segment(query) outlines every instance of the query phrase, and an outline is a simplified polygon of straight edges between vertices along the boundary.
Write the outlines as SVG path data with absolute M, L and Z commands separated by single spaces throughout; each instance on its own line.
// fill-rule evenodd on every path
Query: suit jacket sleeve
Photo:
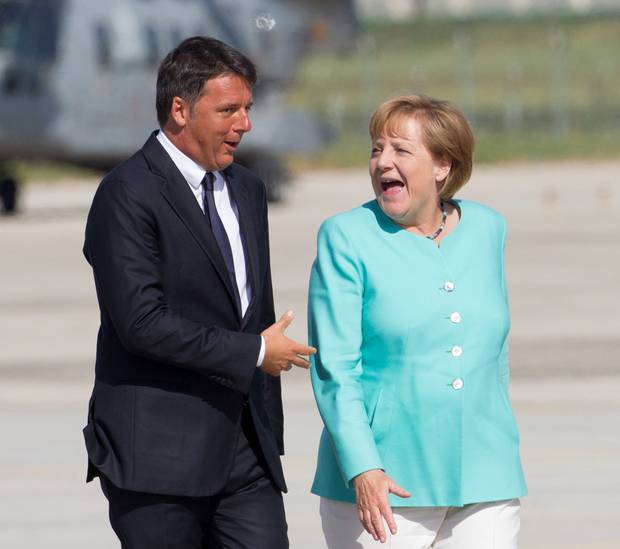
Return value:
M 274 433 L 280 455 L 284 455 L 284 430 L 283 411 L 281 391 L 281 378 L 268 375 L 264 375 L 263 385 L 264 391 L 265 405 L 273 433 Z M 264 279 L 262 292 L 263 300 L 261 311 L 259 330 L 261 332 L 270 326 L 275 322 L 275 317 L 270 263 L 268 217 L 266 194 L 267 193 L 263 192 L 262 201 L 262 222 L 264 227 L 265 243 L 267 252 L 266 263 L 266 274 Z
M 332 218 L 325 222 L 319 230 L 317 256 L 311 272 L 309 295 L 309 341 L 319 350 L 313 358 L 311 377 L 315 396 L 319 410 L 335 451 L 343 478 L 348 486 L 352 478 L 365 471 L 372 469 L 384 469 L 371 429 L 368 414 L 365 406 L 363 389 L 359 380 L 363 368 L 361 355 L 363 290 L 363 267 L 355 255 L 354 249 L 344 229 Z
M 194 370 L 223 385 L 244 393 L 248 393 L 260 347 L 260 336 L 223 329 L 217 326 L 207 326 L 183 317 L 168 306 L 162 285 L 161 270 L 162 257 L 158 244 L 158 227 L 155 213 L 154 196 L 144 192 L 143 188 L 125 181 L 104 180 L 96 194 L 87 222 L 84 252 L 93 269 L 100 305 L 110 319 L 115 331 L 124 347 L 130 352 L 173 366 Z

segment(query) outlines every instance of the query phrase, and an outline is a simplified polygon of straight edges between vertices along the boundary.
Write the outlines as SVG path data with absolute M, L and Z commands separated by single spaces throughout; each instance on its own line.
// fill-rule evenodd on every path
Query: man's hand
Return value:
M 388 500 L 388 494 L 392 493 L 400 497 L 406 498 L 412 495 L 399 486 L 380 469 L 374 469 L 365 472 L 353 478 L 353 483 L 355 490 L 359 518 L 367 532 L 372 535 L 375 540 L 385 544 L 386 538 L 383 523 L 384 518 L 393 536 L 398 532 Z
M 267 373 L 273 376 L 280 376 L 281 372 L 290 370 L 293 365 L 307 369 L 309 366 L 309 361 L 303 357 L 316 354 L 316 349 L 303 344 L 298 343 L 286 337 L 284 333 L 293 320 L 294 316 L 292 311 L 287 311 L 279 320 L 261 333 L 265 341 L 265 354 L 261 368 Z

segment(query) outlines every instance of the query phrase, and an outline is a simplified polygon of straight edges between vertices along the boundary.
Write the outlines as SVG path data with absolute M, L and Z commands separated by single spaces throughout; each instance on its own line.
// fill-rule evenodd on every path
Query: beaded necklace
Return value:
M 425 235 L 429 240 L 434 240 L 442 233 L 445 228 L 447 216 L 447 211 L 444 203 L 441 199 L 440 204 L 442 215 L 442 221 L 439 227 L 433 234 L 429 235 Z

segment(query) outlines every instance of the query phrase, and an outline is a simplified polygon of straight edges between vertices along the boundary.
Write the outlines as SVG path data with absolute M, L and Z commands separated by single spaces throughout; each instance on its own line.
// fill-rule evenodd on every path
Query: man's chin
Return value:
M 231 165 L 234 161 L 234 156 L 231 154 L 229 154 L 224 156 L 217 159 L 218 170 L 220 171 L 225 169 Z

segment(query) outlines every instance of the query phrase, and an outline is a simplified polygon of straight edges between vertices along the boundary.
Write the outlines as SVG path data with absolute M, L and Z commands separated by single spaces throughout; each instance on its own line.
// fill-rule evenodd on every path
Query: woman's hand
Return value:
M 360 474 L 352 479 L 355 492 L 359 518 L 367 532 L 372 535 L 375 540 L 385 544 L 386 538 L 382 519 L 385 519 L 392 535 L 397 534 L 397 528 L 388 499 L 388 494 L 392 493 L 400 497 L 406 498 L 412 495 L 399 486 L 380 469 L 373 469 Z

